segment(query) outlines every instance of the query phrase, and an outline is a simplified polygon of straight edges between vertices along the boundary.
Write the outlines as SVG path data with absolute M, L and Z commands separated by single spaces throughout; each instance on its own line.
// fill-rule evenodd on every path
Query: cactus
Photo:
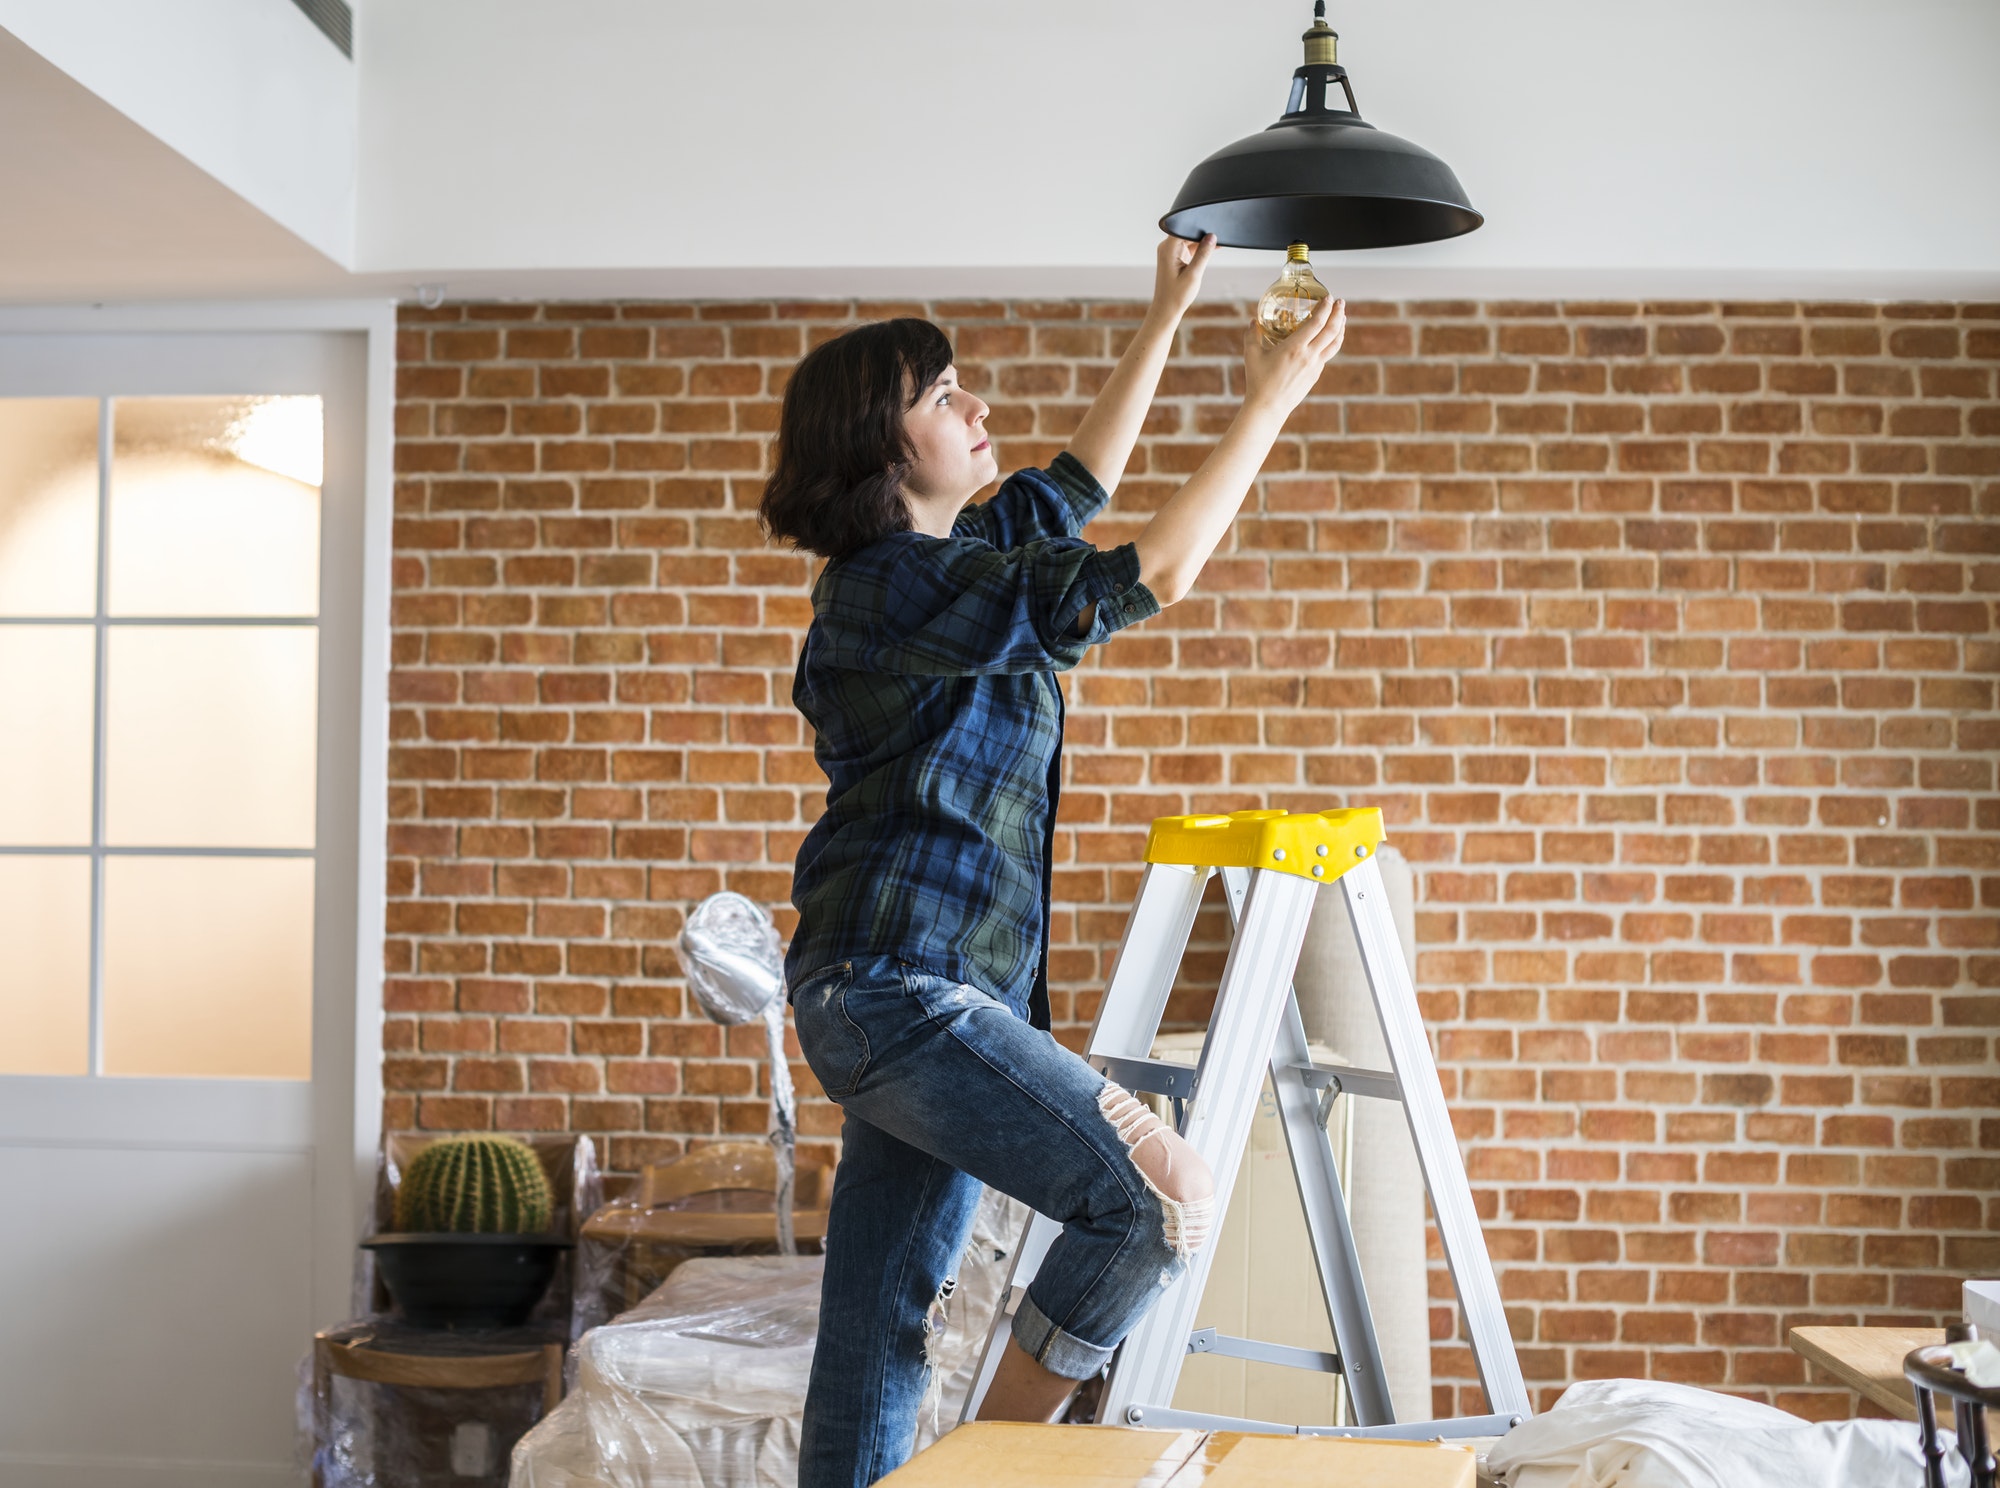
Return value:
M 472 1136 L 440 1140 L 425 1148 L 411 1161 L 395 1198 L 396 1229 L 408 1233 L 484 1233 L 525 1234 L 544 1232 L 551 1221 L 552 1201 L 548 1182 L 533 1149 L 511 1137 Z

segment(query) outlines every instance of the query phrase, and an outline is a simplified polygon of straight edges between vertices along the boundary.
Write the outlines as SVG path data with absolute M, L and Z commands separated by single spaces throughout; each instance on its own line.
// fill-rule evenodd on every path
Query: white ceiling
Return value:
M 428 0 L 378 4 L 363 15 L 360 256 L 365 267 L 406 268 L 458 285 L 530 291 L 539 272 L 584 292 L 894 292 L 1107 292 L 1143 290 L 1159 217 L 1196 160 L 1278 117 L 1310 0 L 1016 0 L 985 6 L 878 0 L 780 7 L 667 0 L 598 0 L 583 9 L 536 0 Z M 1333 269 L 1360 293 L 1756 292 L 1895 294 L 2000 292 L 2000 191 L 1992 190 L 2000 101 L 1988 74 L 2000 47 L 2000 3 L 1952 0 L 1334 0 L 1330 8 L 1364 116 L 1449 160 L 1487 224 L 1457 241 L 1341 256 Z M 1270 255 L 1239 255 L 1256 289 L 1270 276 Z
M 0 0 L 0 22 L 90 85 L 77 85 L 0 31 L 0 137 L 33 145 L 0 152 L 0 299 L 361 293 L 536 296 L 1143 294 L 1158 217 L 1195 160 L 1277 116 L 1310 7 L 1306 0 L 1015 0 L 987 7 L 895 0 L 775 7 L 662 0 L 361 0 L 353 69 L 285 0 Z M 1354 296 L 1772 295 L 2000 298 L 1999 94 L 1985 76 L 2000 48 L 2000 5 L 1990 0 L 1510 0 L 1335 0 L 1335 23 L 1365 116 L 1450 160 L 1488 224 L 1453 242 L 1343 256 L 1321 266 Z M 1223 294 L 1261 288 L 1269 255 L 1230 254 L 1211 280 Z
M 0 297 L 17 301 L 255 296 L 342 293 L 348 273 L 10 35 L 0 33 L 0 203 Z

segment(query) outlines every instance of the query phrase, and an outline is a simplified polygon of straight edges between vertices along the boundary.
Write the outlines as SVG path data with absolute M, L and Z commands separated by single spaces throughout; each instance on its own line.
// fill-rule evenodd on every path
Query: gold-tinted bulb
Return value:
M 1286 263 L 1281 273 L 1261 297 L 1257 313 L 1258 324 L 1269 341 L 1278 341 L 1286 338 L 1312 315 L 1319 302 L 1329 297 L 1330 292 L 1314 275 L 1309 264 L 1307 244 L 1295 242 L 1288 246 Z

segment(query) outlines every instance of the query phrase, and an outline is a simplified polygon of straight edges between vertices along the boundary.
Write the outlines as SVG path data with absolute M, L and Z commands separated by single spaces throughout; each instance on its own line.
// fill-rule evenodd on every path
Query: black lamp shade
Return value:
M 1160 225 L 1168 233 L 1194 241 L 1211 232 L 1222 246 L 1281 250 L 1298 241 L 1315 250 L 1381 248 L 1454 237 L 1477 229 L 1483 222 L 1448 164 L 1419 146 L 1369 125 L 1360 117 L 1343 67 L 1310 61 L 1296 71 L 1288 110 L 1278 122 L 1209 156 L 1193 169 Z M 1328 106 L 1335 83 L 1345 95 L 1346 110 Z

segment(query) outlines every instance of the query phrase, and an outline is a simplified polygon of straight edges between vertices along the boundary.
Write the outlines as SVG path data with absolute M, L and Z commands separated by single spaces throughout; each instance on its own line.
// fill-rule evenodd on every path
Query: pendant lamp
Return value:
M 1294 73 L 1286 113 L 1265 130 L 1217 151 L 1194 168 L 1160 225 L 1168 233 L 1194 241 L 1211 232 L 1222 246 L 1284 250 L 1293 242 L 1328 250 L 1388 247 L 1454 237 L 1474 230 L 1484 222 L 1447 164 L 1422 148 L 1362 120 L 1346 72 L 1337 62 L 1337 34 L 1326 24 L 1324 0 L 1315 0 L 1313 27 L 1303 34 L 1306 61 Z M 1346 102 L 1345 110 L 1328 103 L 1336 83 Z

